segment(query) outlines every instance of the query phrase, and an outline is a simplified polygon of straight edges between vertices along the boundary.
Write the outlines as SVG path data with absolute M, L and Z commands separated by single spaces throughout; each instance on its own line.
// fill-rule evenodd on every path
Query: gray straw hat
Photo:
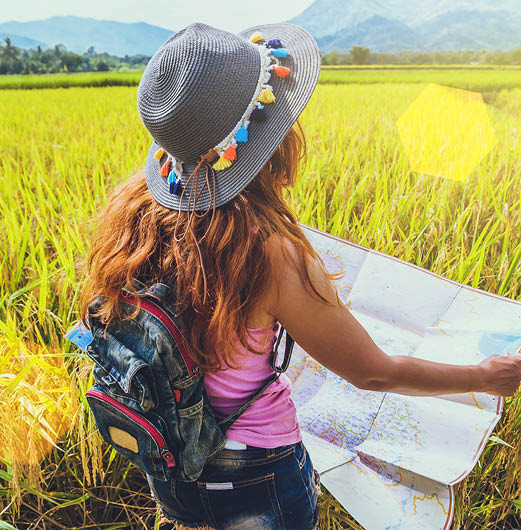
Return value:
M 251 182 L 279 145 L 308 102 L 316 85 L 320 69 L 320 54 L 314 38 L 302 28 L 289 24 L 275 24 L 256 26 L 235 34 L 196 22 L 177 32 L 161 46 L 148 63 L 138 87 L 138 110 L 144 124 L 153 138 L 145 166 L 146 182 L 154 198 L 165 207 L 181 210 L 204 210 L 222 205 L 238 194 Z

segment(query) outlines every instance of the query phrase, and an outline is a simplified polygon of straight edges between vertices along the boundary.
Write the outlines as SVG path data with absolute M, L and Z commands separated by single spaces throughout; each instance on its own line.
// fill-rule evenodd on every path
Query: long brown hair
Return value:
M 312 284 L 307 268 L 308 258 L 319 258 L 303 233 L 294 214 L 283 200 L 282 193 L 285 187 L 294 185 L 299 162 L 306 152 L 305 135 L 297 121 L 272 156 L 252 182 L 239 194 L 207 216 L 189 219 L 188 213 L 163 207 L 151 196 L 142 171 L 121 184 L 113 193 L 97 220 L 97 231 L 93 239 L 87 262 L 87 278 L 80 302 L 81 318 L 87 323 L 88 305 L 100 294 L 106 298 L 97 315 L 106 324 L 113 318 L 120 318 L 118 297 L 123 287 L 132 289 L 132 281 L 138 277 L 141 283 L 150 284 L 165 278 L 176 278 L 179 315 L 195 360 L 204 372 L 217 370 L 222 362 L 234 367 L 235 342 L 237 338 L 250 352 L 261 353 L 246 342 L 247 318 L 267 286 L 273 268 L 264 242 L 270 235 L 277 234 L 290 241 L 297 250 L 300 263 L 295 263 L 306 288 L 325 301 Z M 187 234 L 180 242 L 174 236 L 176 227 Z M 189 222 L 193 222 L 192 231 L 186 229 Z M 137 315 L 138 309 L 130 316 Z

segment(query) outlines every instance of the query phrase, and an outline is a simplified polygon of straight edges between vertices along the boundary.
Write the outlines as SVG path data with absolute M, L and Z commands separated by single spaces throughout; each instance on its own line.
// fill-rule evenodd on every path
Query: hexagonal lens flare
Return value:
M 409 159 L 411 170 L 421 173 L 464 181 L 493 148 L 497 141 L 485 104 L 480 93 L 437 85 L 428 85 L 397 121 L 399 134 Z

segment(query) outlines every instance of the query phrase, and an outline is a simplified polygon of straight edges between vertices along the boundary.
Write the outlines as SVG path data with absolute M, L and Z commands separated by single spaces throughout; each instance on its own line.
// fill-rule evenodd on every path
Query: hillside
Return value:
M 371 51 L 393 53 L 409 50 L 443 51 L 448 50 L 510 50 L 521 47 L 521 8 L 518 0 L 497 0 L 492 10 L 489 0 L 378 0 L 317 0 L 298 16 L 288 21 L 306 28 L 315 36 L 323 54 L 335 49 L 347 51 L 354 45 L 369 47 Z M 93 45 L 97 52 L 106 52 L 119 56 L 143 54 L 152 55 L 162 43 L 172 35 L 174 31 L 144 23 L 123 23 L 112 21 L 66 16 L 28 22 L 12 22 L 0 23 L 0 40 L 9 35 L 13 45 L 26 48 L 37 46 L 51 47 L 59 43 L 63 44 L 70 50 L 81 53 Z
M 12 22 L 0 23 L 0 32 L 8 33 L 12 35 L 13 44 L 22 47 L 32 47 L 38 44 L 24 43 L 15 39 L 15 37 L 38 41 L 45 46 L 53 46 L 60 43 L 65 45 L 68 49 L 78 53 L 84 52 L 93 45 L 97 52 L 106 52 L 119 56 L 142 54 L 147 55 L 152 55 L 162 43 L 170 37 L 174 31 L 144 23 L 124 23 L 68 16 L 27 22 Z
M 521 8 L 517 0 L 497 0 L 492 7 L 490 2 L 483 0 L 416 0 L 412 2 L 408 0 L 316 0 L 313 4 L 289 22 L 302 26 L 316 36 L 323 54 L 336 48 L 347 51 L 354 45 L 368 46 L 372 51 L 393 53 L 408 50 L 456 50 L 469 49 L 510 50 L 521 46 Z

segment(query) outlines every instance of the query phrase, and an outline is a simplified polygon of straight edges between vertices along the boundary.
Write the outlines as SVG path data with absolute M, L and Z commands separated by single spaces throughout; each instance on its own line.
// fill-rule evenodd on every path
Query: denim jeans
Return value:
M 319 487 L 319 477 L 302 442 L 273 449 L 265 449 L 249 446 L 244 450 L 223 449 L 207 463 L 199 480 L 194 482 L 162 481 L 147 475 L 152 494 L 165 517 L 186 527 L 211 526 L 218 530 L 312 530 L 316 528 L 318 517 L 317 498 Z

